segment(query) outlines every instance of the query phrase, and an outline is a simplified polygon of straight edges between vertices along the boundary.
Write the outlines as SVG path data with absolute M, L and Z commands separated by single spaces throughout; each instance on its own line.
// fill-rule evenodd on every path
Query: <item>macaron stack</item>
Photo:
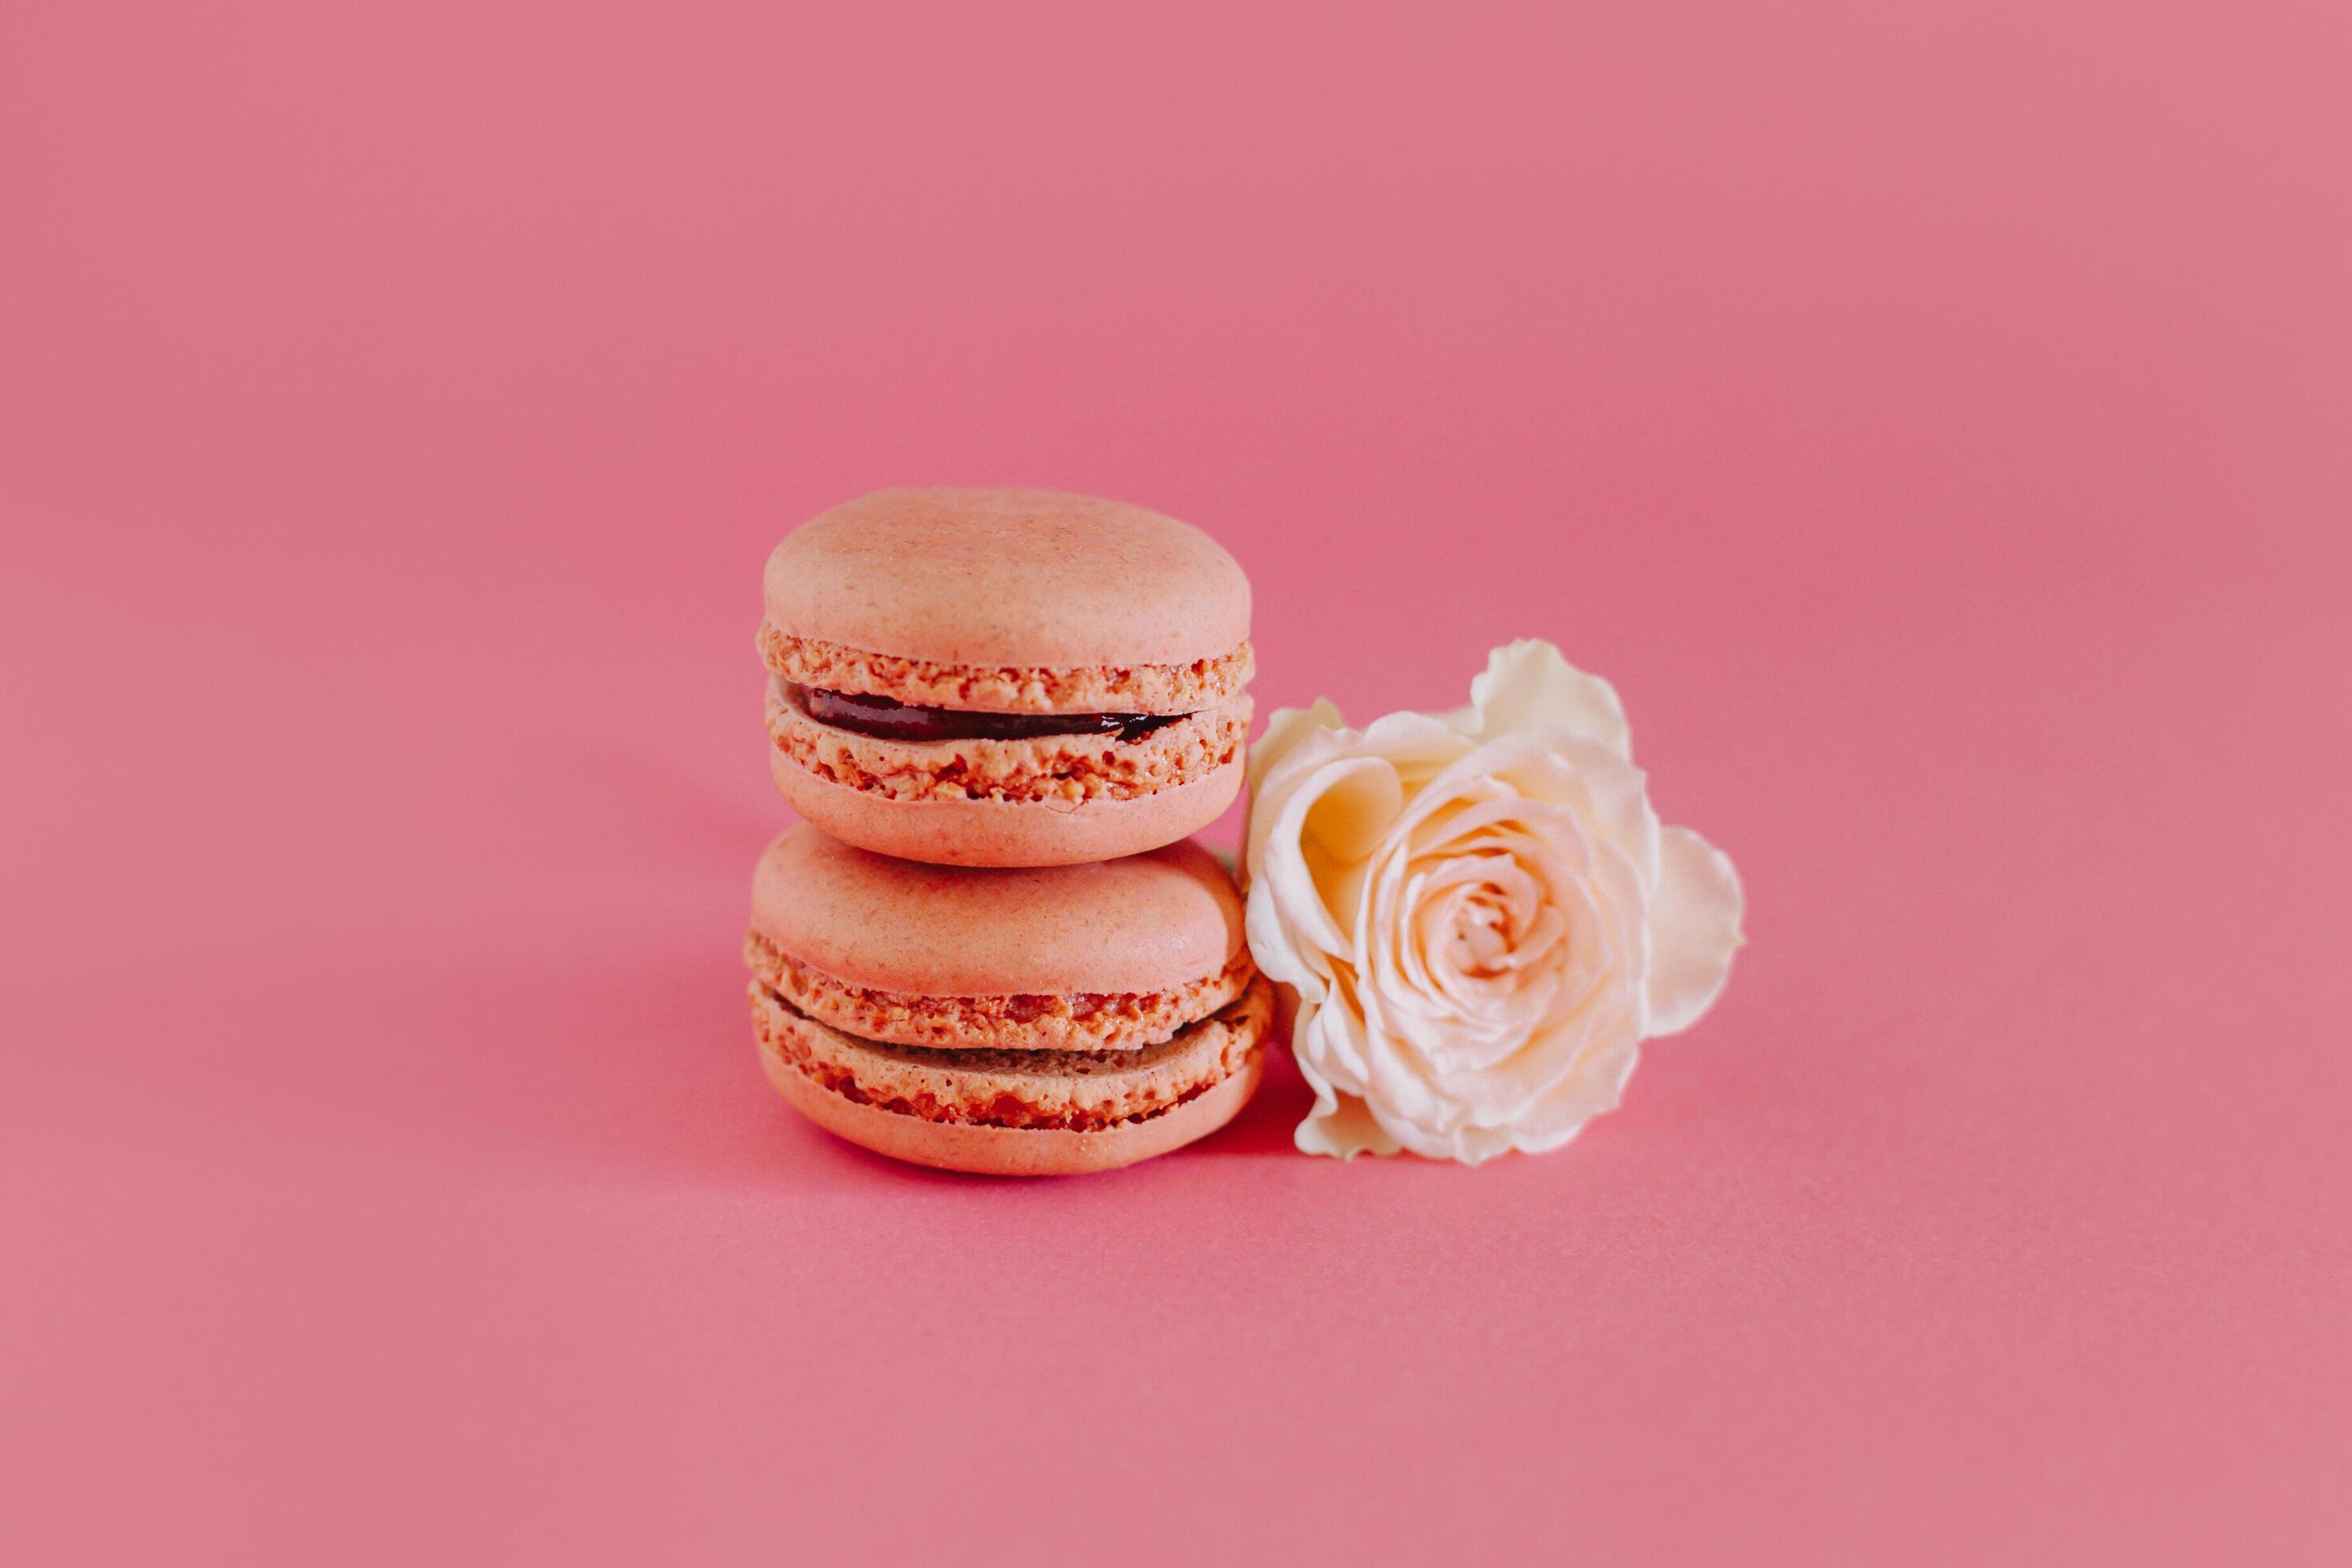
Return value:
M 1196 529 L 1149 510 L 1090 498 L 1036 491 L 927 489 L 877 492 L 828 511 L 788 535 L 768 560 L 758 646 L 771 677 L 766 720 L 774 782 L 806 822 L 773 842 L 756 870 L 747 956 L 760 1056 L 772 1082 L 803 1114 L 840 1136 L 896 1158 L 957 1170 L 1005 1174 L 1068 1173 L 1118 1166 L 1183 1145 L 1224 1125 L 1255 1090 L 1272 997 L 1244 946 L 1241 902 L 1225 870 L 1187 836 L 1213 821 L 1239 793 L 1250 710 L 1249 584 L 1232 557 Z

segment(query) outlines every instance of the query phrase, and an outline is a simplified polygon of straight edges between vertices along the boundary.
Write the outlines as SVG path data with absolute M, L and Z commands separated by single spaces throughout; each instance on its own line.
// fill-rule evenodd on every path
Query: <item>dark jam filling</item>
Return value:
M 909 705 L 876 695 L 845 693 L 787 684 L 786 696 L 812 719 L 826 725 L 878 739 L 909 742 L 974 740 L 1016 740 L 1052 736 L 1105 734 L 1131 742 L 1189 716 L 1129 713 L 1025 714 L 990 712 Z

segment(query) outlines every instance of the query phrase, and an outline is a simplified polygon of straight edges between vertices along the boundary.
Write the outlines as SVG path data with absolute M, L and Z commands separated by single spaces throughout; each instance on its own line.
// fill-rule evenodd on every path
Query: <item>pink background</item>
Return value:
M 8 745 L 0 1000 L 0 1556 L 11 1562 L 1272 1560 L 2341 1562 L 2352 1549 L 2346 823 L 2352 494 L 2352 107 L 2341 5 L 1738 5 L 918 8 L 764 4 L 166 6 L 18 0 L 0 9 L 0 692 Z M 1329 693 L 1352 714 L 1455 703 L 1493 641 L 1541 634 L 1620 684 L 1663 812 L 1727 846 L 1748 877 L 1752 941 L 1716 1015 L 1651 1054 L 1624 1109 L 1559 1156 L 1466 1169 L 1297 1157 L 1288 1068 L 1228 1135 L 1116 1177 L 1014 1186 L 890 1166 L 797 1123 L 755 1071 L 736 950 L 751 858 L 784 818 L 764 776 L 751 638 L 761 555 L 792 521 L 880 483 L 1038 482 L 1140 500 L 1207 526 L 1255 575 L 1264 708 Z

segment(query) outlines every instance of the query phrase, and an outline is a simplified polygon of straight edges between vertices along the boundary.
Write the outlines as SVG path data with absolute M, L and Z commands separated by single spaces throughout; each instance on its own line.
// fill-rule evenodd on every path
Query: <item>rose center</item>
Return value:
M 1457 970 L 1478 978 L 1495 978 L 1512 967 L 1512 950 L 1517 930 L 1507 905 L 1500 900 L 1499 889 L 1483 888 L 1464 905 L 1454 929 L 1451 956 Z

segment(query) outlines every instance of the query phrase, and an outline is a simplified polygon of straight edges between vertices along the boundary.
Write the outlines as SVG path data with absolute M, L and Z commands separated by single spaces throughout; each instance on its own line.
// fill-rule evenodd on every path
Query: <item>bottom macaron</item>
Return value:
M 761 1063 L 771 1081 L 794 1108 L 836 1135 L 893 1158 L 956 1171 L 1004 1175 L 1070 1174 L 1115 1168 L 1174 1150 L 1220 1129 L 1236 1114 L 1257 1087 L 1273 1000 L 1271 984 L 1258 977 L 1234 1001 L 1162 1041 L 1142 1048 L 1104 1051 L 939 1049 L 863 1039 L 808 1016 L 764 982 L 753 980 L 751 997 Z

